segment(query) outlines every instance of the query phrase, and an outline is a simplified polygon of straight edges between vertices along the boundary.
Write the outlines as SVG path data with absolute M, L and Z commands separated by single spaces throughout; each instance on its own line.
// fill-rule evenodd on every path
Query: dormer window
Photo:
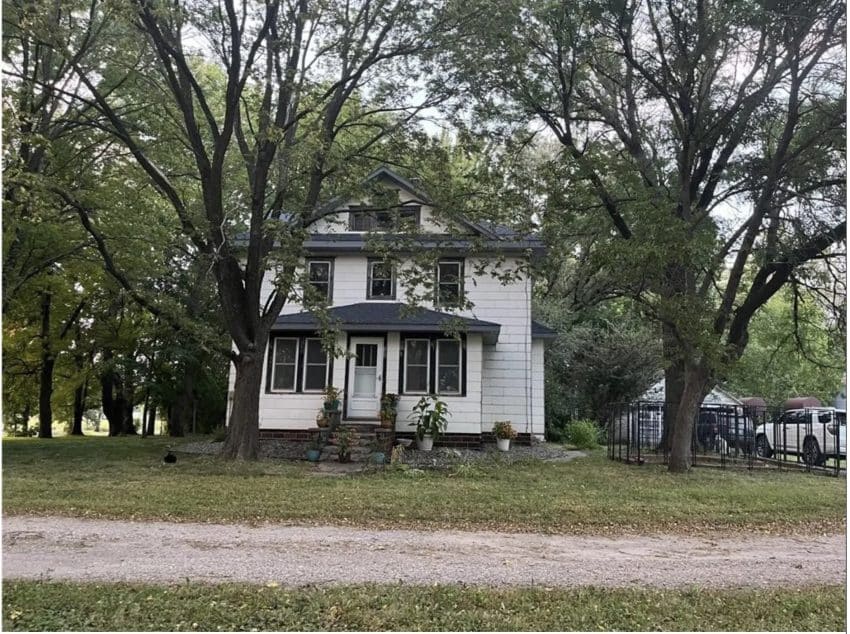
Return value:
M 399 231 L 419 226 L 420 210 L 419 205 L 403 205 L 395 208 L 382 210 L 363 208 L 354 208 L 350 211 L 349 230 L 357 232 L 386 231 Z

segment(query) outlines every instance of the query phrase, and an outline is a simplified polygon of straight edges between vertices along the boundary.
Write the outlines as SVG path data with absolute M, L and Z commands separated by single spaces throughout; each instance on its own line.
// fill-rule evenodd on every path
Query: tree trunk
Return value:
M 257 460 L 259 440 L 259 403 L 262 384 L 262 354 L 247 354 L 240 356 L 239 361 L 234 361 L 235 369 L 235 382 L 232 406 L 228 427 L 228 431 L 222 453 L 226 459 Z
M 684 375 L 685 367 L 683 357 L 683 352 L 670 326 L 665 323 L 662 327 L 662 349 L 665 366 L 664 383 L 663 430 L 662 429 L 661 449 L 665 455 L 669 455 L 672 447 L 672 431 L 676 414 L 676 405 L 681 402 L 684 388 Z
M 156 416 L 157 406 L 155 402 L 150 404 L 149 409 L 147 413 L 147 417 L 146 422 L 142 423 L 147 426 L 147 435 L 153 436 L 155 431 L 155 422 Z
M 674 411 L 673 423 L 670 435 L 670 452 L 668 462 L 668 470 L 673 473 L 683 473 L 689 471 L 691 465 L 694 425 L 699 413 L 700 406 L 706 395 L 708 384 L 708 372 L 699 364 L 685 362 L 682 377 L 682 392 L 678 403 L 670 404 Z
M 78 386 L 75 390 L 74 396 L 73 415 L 73 419 L 71 435 L 83 436 L 82 424 L 87 393 L 88 379 L 85 379 L 82 385 Z
M 105 372 L 100 378 L 101 383 L 102 401 L 102 409 L 108 421 L 108 432 L 109 436 L 115 436 L 119 435 L 122 427 L 122 419 L 121 408 L 119 403 L 115 396 L 116 378 L 114 371 L 110 369 Z
M 42 295 L 41 310 L 42 323 L 41 328 L 42 351 L 39 392 L 39 438 L 52 438 L 52 408 L 51 401 L 53 389 L 53 376 L 55 360 L 51 346 L 50 335 L 51 293 L 45 291 Z
M 195 373 L 198 367 L 193 363 L 189 363 L 184 368 L 182 384 L 171 410 L 168 421 L 168 428 L 169 436 L 183 437 L 191 425 L 194 397 Z

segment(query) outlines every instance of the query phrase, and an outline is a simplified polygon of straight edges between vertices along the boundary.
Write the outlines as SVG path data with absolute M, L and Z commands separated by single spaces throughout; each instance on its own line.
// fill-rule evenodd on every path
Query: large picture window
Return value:
M 411 394 L 427 394 L 428 390 L 430 363 L 430 339 L 406 339 L 405 344 L 404 393 Z
M 437 289 L 436 305 L 443 307 L 458 307 L 461 303 L 463 292 L 463 260 L 439 260 L 437 267 Z
M 392 263 L 379 260 L 369 260 L 367 264 L 368 269 L 367 298 L 371 300 L 391 299 L 395 299 L 395 289 L 394 268 Z
M 438 394 L 459 394 L 461 391 L 461 346 L 459 341 L 453 340 L 437 340 L 436 363 L 437 369 L 436 380 L 437 384 L 435 392 Z
M 321 298 L 326 300 L 328 304 L 332 303 L 333 260 L 309 260 L 307 263 L 308 280 L 310 284 L 317 292 Z
M 309 338 L 305 340 L 303 391 L 323 391 L 327 385 L 328 379 L 328 356 L 326 350 L 323 348 L 321 340 L 316 338 Z
M 295 391 L 296 383 L 296 373 L 298 354 L 298 339 L 294 338 L 276 338 L 274 341 L 274 347 L 271 388 L 274 391 Z

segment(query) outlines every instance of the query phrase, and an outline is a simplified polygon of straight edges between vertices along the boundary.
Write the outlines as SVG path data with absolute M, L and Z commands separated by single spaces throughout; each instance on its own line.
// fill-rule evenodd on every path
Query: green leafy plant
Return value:
M 383 424 L 387 424 L 391 425 L 395 423 L 397 415 L 397 409 L 399 397 L 397 394 L 391 393 L 387 393 L 382 396 L 381 401 L 380 417 Z
M 349 458 L 351 449 L 359 440 L 359 435 L 355 429 L 347 427 L 340 427 L 335 434 L 335 442 L 340 462 L 347 462 Z
M 339 408 L 342 391 L 334 386 L 328 385 L 324 391 L 325 398 L 324 403 L 324 409 L 327 411 L 337 411 Z
M 308 449 L 321 451 L 324 447 L 325 443 L 322 434 L 314 434 L 308 444 Z
M 511 422 L 506 420 L 507 421 L 495 421 L 493 428 L 493 433 L 496 438 L 501 439 L 514 439 L 518 436 L 516 430 L 512 427 Z
M 595 422 L 588 420 L 579 420 L 571 423 L 566 429 L 566 437 L 568 442 L 580 449 L 591 449 L 598 446 L 600 437 L 600 430 Z
M 223 425 L 218 425 L 212 432 L 212 442 L 222 442 L 226 439 L 227 433 L 227 428 Z
M 445 432 L 450 414 L 446 403 L 440 400 L 435 395 L 428 395 L 421 398 L 413 408 L 411 414 L 408 418 L 415 418 L 415 421 L 410 425 L 416 427 L 416 435 L 419 440 L 428 435 L 436 440 L 441 434 Z

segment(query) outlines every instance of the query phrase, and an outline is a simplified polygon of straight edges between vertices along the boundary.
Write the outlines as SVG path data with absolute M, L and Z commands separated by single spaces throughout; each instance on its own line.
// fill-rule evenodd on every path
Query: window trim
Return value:
M 464 370 L 463 357 L 464 348 L 463 341 L 452 338 L 440 338 L 435 340 L 435 373 L 434 378 L 433 393 L 442 396 L 459 396 L 463 394 L 463 372 Z M 450 342 L 458 345 L 457 354 L 458 361 L 457 365 L 451 365 L 446 367 L 457 367 L 458 371 L 458 382 L 456 391 L 442 393 L 439 389 L 440 355 L 440 344 L 444 342 Z
M 330 356 L 327 351 L 322 348 L 326 358 L 324 363 L 325 371 L 325 386 L 321 388 L 312 388 L 308 389 L 306 386 L 307 372 L 308 365 L 318 366 L 319 364 L 308 364 L 309 348 L 309 341 L 318 341 L 321 348 L 322 339 L 317 337 L 303 337 L 304 344 L 303 349 L 303 360 L 301 370 L 302 377 L 300 382 L 301 386 L 301 392 L 306 394 L 323 393 L 325 389 L 329 384 L 331 363 L 330 362 Z
M 434 307 L 457 308 L 463 303 L 465 294 L 465 286 L 464 282 L 465 276 L 465 258 L 441 258 L 437 261 L 435 274 L 434 297 Z M 440 302 L 440 266 L 443 264 L 458 264 L 458 299 L 456 303 L 448 304 Z
M 307 258 L 305 264 L 307 271 L 307 283 L 315 288 L 314 284 L 310 279 L 310 268 L 313 264 L 320 263 L 324 263 L 328 264 L 328 290 L 326 300 L 328 305 L 333 305 L 334 269 L 335 265 L 334 258 L 321 257 Z
M 402 366 L 403 370 L 402 377 L 402 389 L 401 394 L 412 395 L 426 395 L 430 393 L 429 389 L 431 382 L 431 356 L 432 350 L 430 338 L 420 337 L 412 337 L 403 339 L 403 359 Z M 426 367 L 426 383 L 425 390 L 415 391 L 407 389 L 408 371 L 409 362 L 408 345 L 409 342 L 425 342 L 427 347 L 425 369 Z M 422 367 L 422 364 L 417 364 L 413 367 Z
M 392 263 L 380 258 L 367 258 L 367 280 L 366 299 L 372 301 L 392 301 L 396 299 L 396 266 Z M 376 264 L 386 264 L 390 266 L 391 270 L 391 292 L 390 296 L 376 296 L 372 295 L 373 266 Z
M 293 393 L 297 392 L 298 383 L 299 356 L 301 349 L 301 337 L 276 337 L 273 338 L 273 346 L 271 358 L 270 389 L 270 393 Z M 279 365 L 290 365 L 288 364 L 280 364 L 276 363 L 278 342 L 283 340 L 288 341 L 295 341 L 295 360 L 293 364 L 293 383 L 291 388 L 275 388 L 275 382 L 277 367 Z

